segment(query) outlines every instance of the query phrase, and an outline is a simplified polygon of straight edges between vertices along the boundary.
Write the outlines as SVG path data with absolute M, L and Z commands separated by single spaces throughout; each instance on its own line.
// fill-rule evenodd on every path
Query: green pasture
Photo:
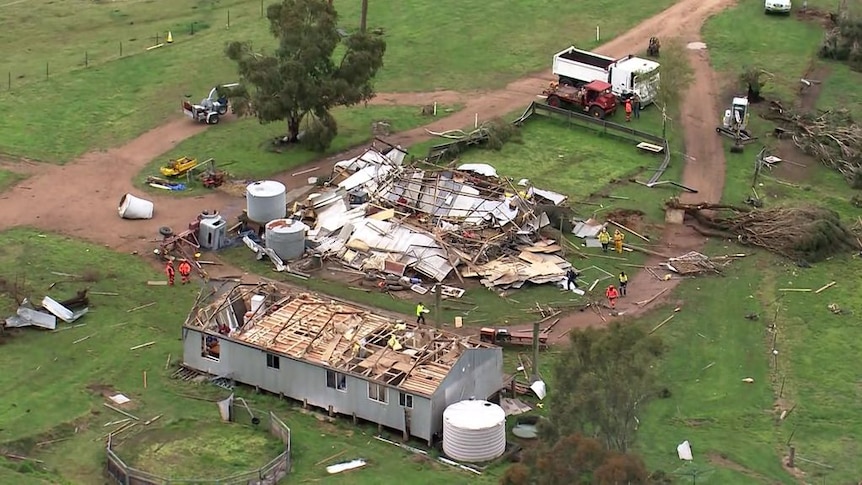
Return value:
M 259 0 L 190 0 L 139 2 L 107 2 L 34 0 L 3 6 L 0 35 L 6 55 L 0 61 L 0 102 L 4 107 L 4 116 L 0 122 L 0 153 L 63 164 L 90 150 L 116 146 L 179 113 L 179 102 L 187 95 L 197 102 L 216 84 L 235 82 L 236 70 L 222 52 L 228 41 L 247 40 L 262 48 L 273 44 L 265 20 L 261 18 Z M 378 91 L 425 91 L 437 89 L 481 90 L 500 87 L 524 74 L 548 67 L 553 53 L 571 44 L 595 47 L 595 28 L 598 24 L 604 42 L 673 3 L 669 0 L 625 5 L 607 0 L 598 0 L 587 5 L 561 4 L 549 7 L 539 0 L 515 3 L 496 0 L 479 6 L 448 0 L 431 3 L 411 0 L 398 3 L 370 2 L 369 27 L 383 29 L 388 45 L 385 66 L 377 82 Z M 358 29 L 358 2 L 336 2 L 345 31 Z M 145 50 L 161 40 L 171 30 L 174 43 L 156 49 Z
M 852 356 L 859 352 L 858 326 L 852 316 L 862 311 L 857 291 L 856 256 L 837 256 L 804 269 L 784 259 L 725 241 L 712 241 L 707 248 L 710 253 L 746 253 L 750 256 L 732 263 L 722 276 L 701 277 L 681 285 L 678 299 L 684 304 L 677 317 L 658 331 L 670 348 L 659 369 L 671 396 L 650 404 L 642 415 L 638 448 L 650 466 L 670 473 L 681 482 L 694 479 L 698 483 L 797 483 L 781 465 L 791 446 L 796 447 L 796 464 L 808 483 L 851 483 L 862 474 L 859 452 L 862 429 L 852 417 L 860 414 L 858 374 Z M 787 17 L 764 17 L 758 5 L 742 4 L 714 17 L 703 32 L 713 63 L 730 78 L 740 64 L 752 59 L 775 76 L 766 94 L 792 105 L 798 82 L 809 65 L 822 35 L 817 27 Z M 808 178 L 787 180 L 783 167 L 764 172 L 755 187 L 767 207 L 813 204 L 836 210 L 851 227 L 859 213 L 848 201 L 855 193 L 837 173 L 801 156 L 795 161 L 807 163 Z M 742 155 L 728 152 L 724 203 L 739 204 L 751 193 L 754 158 L 762 143 L 748 145 Z M 817 106 L 825 110 L 847 101 L 854 92 L 846 88 L 860 81 L 860 75 L 832 63 Z M 771 150 L 777 148 L 777 140 L 768 136 L 774 125 L 757 118 L 758 107 L 752 115 L 751 128 Z M 688 439 L 694 451 L 694 463 L 683 465 L 676 456 L 676 445 Z M 642 322 L 651 326 L 664 319 L 671 309 L 662 309 Z M 730 27 L 755 24 L 757 28 L 734 28 L 738 35 L 730 36 Z M 836 303 L 842 312 L 836 315 L 826 307 Z M 814 292 L 832 281 L 838 282 L 819 294 Z M 747 376 L 755 380 L 751 385 L 741 381 Z M 779 420 L 782 411 L 790 411 L 785 420 Z M 757 314 L 757 320 L 745 319 L 747 314 Z M 779 291 L 787 288 L 812 291 Z M 777 333 L 767 328 L 775 324 Z
M 235 178 L 254 180 L 278 174 L 328 155 L 338 153 L 372 139 L 372 123 L 376 121 L 387 121 L 392 131 L 406 131 L 429 122 L 432 118 L 421 115 L 420 106 L 358 106 L 350 109 L 341 108 L 335 112 L 339 133 L 326 153 L 322 154 L 297 146 L 274 147 L 272 141 L 286 132 L 283 123 L 261 124 L 254 118 L 230 119 L 180 143 L 172 150 L 149 163 L 141 172 L 134 182 L 141 187 L 146 187 L 145 180 L 148 175 L 160 176 L 159 167 L 164 166 L 170 159 L 187 156 L 201 160 L 212 158 Z M 197 195 L 204 188 L 193 179 L 188 185 L 191 189 L 175 194 L 182 195 Z

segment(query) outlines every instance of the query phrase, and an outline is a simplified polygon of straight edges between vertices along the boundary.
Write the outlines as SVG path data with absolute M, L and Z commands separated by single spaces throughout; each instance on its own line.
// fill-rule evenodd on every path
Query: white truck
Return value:
M 658 88 L 660 63 L 631 55 L 618 59 L 597 54 L 572 46 L 554 55 L 552 73 L 559 78 L 559 82 L 577 87 L 596 80 L 606 81 L 612 85 L 612 92 L 621 98 L 637 92 L 643 107 L 653 102 Z

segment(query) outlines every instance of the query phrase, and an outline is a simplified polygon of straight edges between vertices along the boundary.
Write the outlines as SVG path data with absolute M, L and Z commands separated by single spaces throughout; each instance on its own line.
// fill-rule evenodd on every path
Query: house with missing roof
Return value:
M 312 293 L 284 290 L 271 284 L 240 285 L 220 290 L 209 302 L 199 303 L 188 316 L 182 331 L 184 366 L 210 375 L 223 377 L 339 414 L 370 421 L 431 443 L 441 436 L 443 412 L 447 406 L 465 399 L 487 399 L 504 387 L 502 349 L 477 339 L 414 324 L 355 304 Z

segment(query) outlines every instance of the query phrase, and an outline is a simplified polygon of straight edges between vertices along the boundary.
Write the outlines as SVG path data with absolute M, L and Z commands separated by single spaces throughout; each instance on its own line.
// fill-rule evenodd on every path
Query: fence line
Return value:
M 119 485 L 168 485 L 191 484 L 246 485 L 274 485 L 289 473 L 291 465 L 291 432 L 289 427 L 272 412 L 264 413 L 252 410 L 253 415 L 266 415 L 268 419 L 266 430 L 281 441 L 283 445 L 283 451 L 277 456 L 265 464 L 256 469 L 216 479 L 190 478 L 167 478 L 129 466 L 116 452 L 109 434 L 106 450 L 106 475 Z M 238 417 L 247 412 L 246 408 L 233 405 L 231 411 L 230 421 L 235 422 Z
M 13 64 L 0 68 L 0 77 L 5 69 L 7 75 L 5 80 L 0 79 L 0 92 L 5 91 L 42 81 L 47 81 L 54 75 L 80 71 L 91 67 L 104 65 L 119 60 L 142 55 L 166 45 L 166 36 L 169 31 L 148 33 L 143 37 L 134 34 L 145 34 L 136 28 L 131 34 L 132 40 L 117 40 L 112 49 L 105 47 L 106 42 L 92 50 L 86 48 L 76 55 L 44 60 L 44 70 L 39 63 L 18 71 Z M 259 6 L 247 4 L 212 10 L 214 18 L 224 19 L 224 26 L 215 27 L 204 21 L 194 21 L 182 26 L 182 30 L 171 30 L 173 45 L 198 40 L 201 36 L 209 38 L 217 34 L 217 30 L 227 30 L 239 20 L 241 25 L 247 25 L 247 21 L 260 21 L 264 16 L 264 1 Z M 178 24 L 173 28 L 180 28 Z M 253 9 L 253 14 L 248 12 Z
M 543 103 L 531 102 L 523 114 L 511 123 L 519 127 L 539 111 L 563 116 L 569 124 L 586 128 L 630 141 L 644 141 L 655 144 L 663 148 L 663 160 L 646 184 L 648 186 L 653 186 L 661 177 L 669 165 L 671 157 L 669 144 L 666 139 L 649 133 L 633 129 L 627 126 L 597 118 L 573 111 L 549 106 Z M 433 146 L 429 150 L 427 159 L 433 163 L 445 158 L 451 158 L 470 146 L 485 144 L 487 137 L 478 136 Z

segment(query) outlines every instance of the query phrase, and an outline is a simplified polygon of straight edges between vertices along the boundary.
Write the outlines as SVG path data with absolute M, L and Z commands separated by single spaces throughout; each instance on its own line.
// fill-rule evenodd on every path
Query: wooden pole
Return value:
M 650 239 L 642 235 L 623 225 L 612 220 L 608 220 L 608 222 L 626 231 L 647 242 L 650 242 Z
M 435 286 L 435 323 L 438 328 L 442 326 L 441 302 L 442 296 L 442 284 L 438 282 Z
M 538 364 L 539 354 L 539 343 L 540 325 L 538 321 L 534 322 L 533 329 L 533 359 L 531 372 L 532 374 L 531 382 L 535 382 L 539 380 Z
M 790 469 L 795 467 L 794 461 L 795 463 L 795 447 L 791 446 L 789 449 L 789 455 L 787 465 Z
M 147 389 L 147 372 L 145 371 L 143 371 L 143 385 L 144 389 Z
M 360 29 L 360 33 L 366 33 L 367 23 L 368 4 L 368 0 L 362 0 L 361 5 Z

